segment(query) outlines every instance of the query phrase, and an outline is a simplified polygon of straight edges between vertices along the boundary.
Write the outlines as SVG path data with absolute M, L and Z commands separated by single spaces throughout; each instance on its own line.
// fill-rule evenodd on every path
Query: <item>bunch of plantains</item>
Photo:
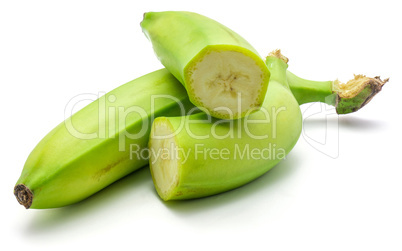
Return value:
M 230 29 L 215 21 L 196 13 L 170 11 L 172 12 L 146 13 L 141 24 L 144 33 L 151 42 L 158 58 L 166 68 L 155 71 L 125 84 L 106 94 L 74 114 L 56 127 L 41 140 L 28 157 L 19 179 L 14 188 L 14 193 L 19 203 L 28 208 L 50 208 L 66 206 L 81 201 L 112 183 L 140 168 L 149 165 L 156 190 L 164 201 L 197 198 L 220 193 L 243 185 L 262 175 L 283 159 L 295 145 L 301 133 L 302 119 L 299 105 L 310 102 L 324 102 L 335 107 L 339 115 L 356 111 L 368 103 L 387 81 L 358 75 L 345 84 L 335 81 L 311 81 L 298 77 L 287 70 L 289 60 L 278 50 L 271 52 L 264 61 L 246 40 Z

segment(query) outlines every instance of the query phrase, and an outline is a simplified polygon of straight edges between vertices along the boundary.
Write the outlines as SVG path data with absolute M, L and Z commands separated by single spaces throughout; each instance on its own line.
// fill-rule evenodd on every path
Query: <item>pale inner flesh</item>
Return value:
M 154 180 L 159 194 L 164 199 L 177 184 L 178 180 L 178 157 L 177 144 L 174 136 L 165 136 L 173 133 L 167 121 L 163 121 L 166 123 L 156 123 L 150 139 L 150 165 Z
M 251 58 L 240 52 L 234 51 L 211 51 L 204 56 L 192 69 L 191 82 L 191 87 L 195 95 L 198 102 L 204 107 L 213 110 L 230 118 L 231 116 L 236 117 L 240 114 L 255 107 L 260 105 L 258 102 L 261 90 L 263 86 L 263 72 L 259 65 Z

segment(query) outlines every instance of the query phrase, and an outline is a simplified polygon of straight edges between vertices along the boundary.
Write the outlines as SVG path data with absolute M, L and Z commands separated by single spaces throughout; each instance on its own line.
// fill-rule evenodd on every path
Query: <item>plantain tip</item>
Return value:
M 375 95 L 381 91 L 384 84 L 388 82 L 389 78 L 383 80 L 378 76 L 373 78 L 367 77 L 364 75 L 355 75 L 353 79 L 349 81 L 345 84 L 340 83 L 339 81 L 335 81 L 333 89 L 338 93 L 337 101 L 336 110 L 338 114 L 345 114 L 349 113 L 354 112 L 360 109 L 370 102 Z
M 23 184 L 17 184 L 14 188 L 14 194 L 18 202 L 22 205 L 27 209 L 29 209 L 31 206 L 33 198 L 33 194 L 29 188 Z

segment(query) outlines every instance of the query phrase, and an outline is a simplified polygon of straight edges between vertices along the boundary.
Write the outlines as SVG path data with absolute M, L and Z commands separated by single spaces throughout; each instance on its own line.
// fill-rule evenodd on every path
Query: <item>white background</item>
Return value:
M 402 250 L 402 210 L 401 119 L 401 29 L 402 20 L 398 1 L 250 1 L 44 1 L 1 1 L 0 7 L 1 167 L 0 181 L 1 209 L 1 250 L 115 250 L 122 248 L 137 250 L 219 250 Z M 186 10 L 200 13 L 219 21 L 242 35 L 265 57 L 272 49 L 280 48 L 289 59 L 289 69 L 300 76 L 310 79 L 348 81 L 356 72 L 372 76 L 390 77 L 390 81 L 370 104 L 357 113 L 338 117 L 334 116 L 314 115 L 304 121 L 304 133 L 286 160 L 257 180 L 243 187 L 230 192 L 199 200 L 165 203 L 160 200 L 154 190 L 149 170 L 145 168 L 114 184 L 81 203 L 64 208 L 48 210 L 26 210 L 18 204 L 13 195 L 13 187 L 18 178 L 28 154 L 43 136 L 64 119 L 64 109 L 69 100 L 77 94 L 107 92 L 124 83 L 161 67 L 139 25 L 145 11 Z M 311 146 L 313 141 L 324 141 L 324 154 Z

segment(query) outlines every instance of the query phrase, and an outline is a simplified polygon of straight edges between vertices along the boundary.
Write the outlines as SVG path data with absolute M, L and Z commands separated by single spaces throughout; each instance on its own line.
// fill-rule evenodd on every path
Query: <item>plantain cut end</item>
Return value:
M 155 187 L 160 197 L 165 201 L 169 200 L 175 196 L 175 191 L 179 183 L 180 153 L 176 137 L 174 136 L 175 132 L 168 119 L 161 117 L 155 120 L 152 129 L 149 143 L 150 157 L 150 168 Z
M 389 81 L 388 78 L 383 80 L 378 76 L 373 78 L 367 77 L 364 75 L 355 75 L 354 79 L 350 80 L 345 84 L 338 81 L 339 80 L 334 81 L 333 89 L 337 94 L 337 99 L 336 110 L 338 114 L 345 114 L 354 112 L 360 109 L 370 102 L 375 95 L 381 91 L 385 83 Z
M 238 46 L 220 45 L 215 45 L 207 47 L 192 60 L 186 68 L 186 88 L 188 89 L 190 100 L 197 106 L 206 108 L 212 116 L 222 119 L 236 119 L 241 118 L 252 112 L 257 111 L 261 106 L 265 96 L 270 74 L 264 62 L 257 56 L 250 51 Z
M 28 209 L 31 207 L 33 198 L 33 194 L 31 190 L 26 186 L 23 184 L 17 184 L 14 188 L 14 194 L 18 202 L 22 205 L 27 209 Z

